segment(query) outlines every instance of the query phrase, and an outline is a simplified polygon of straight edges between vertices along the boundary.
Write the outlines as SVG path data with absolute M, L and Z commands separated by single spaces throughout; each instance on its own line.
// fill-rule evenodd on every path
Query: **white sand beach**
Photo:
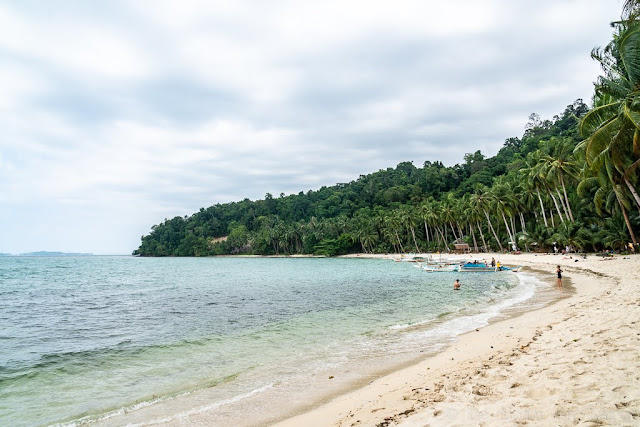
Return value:
M 609 259 L 595 256 L 566 258 L 561 255 L 526 254 L 516 255 L 487 254 L 508 265 L 522 265 L 549 273 L 542 278 L 555 282 L 555 266 L 560 264 L 572 286 L 557 290 L 569 296 L 547 307 L 494 323 L 463 336 L 446 350 L 415 365 L 383 377 L 356 391 L 340 396 L 309 412 L 296 415 L 277 424 L 281 426 L 426 426 L 479 425 L 492 426 L 533 425 L 640 425 L 640 255 L 619 256 Z

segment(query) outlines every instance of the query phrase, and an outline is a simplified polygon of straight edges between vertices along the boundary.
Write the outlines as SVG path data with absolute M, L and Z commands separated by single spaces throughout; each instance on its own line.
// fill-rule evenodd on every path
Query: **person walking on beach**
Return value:
M 459 279 L 456 279 L 455 283 L 454 281 L 453 289 L 456 290 L 460 290 L 461 285 L 459 281 Z
M 562 271 L 560 265 L 557 265 L 557 271 L 556 269 L 557 277 L 557 286 L 558 288 L 562 288 Z

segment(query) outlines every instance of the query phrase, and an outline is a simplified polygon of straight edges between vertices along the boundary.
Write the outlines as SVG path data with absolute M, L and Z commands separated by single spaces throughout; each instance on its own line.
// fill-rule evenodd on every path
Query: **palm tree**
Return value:
M 400 238 L 398 230 L 402 228 L 402 221 L 397 211 L 394 211 L 385 216 L 385 222 L 388 226 L 391 231 L 391 233 L 396 239 L 398 248 L 399 248 L 401 253 L 404 253 L 404 249 Z
M 461 200 L 460 199 L 459 208 L 461 211 L 460 215 L 463 219 L 463 222 L 468 226 L 470 234 L 471 234 L 474 247 L 474 252 L 479 252 L 478 246 L 473 226 L 475 225 L 475 213 L 472 208 L 469 202 L 469 195 L 465 194 Z
M 611 42 L 603 49 L 594 49 L 591 56 L 599 62 L 604 72 L 604 76 L 600 76 L 596 83 L 595 107 L 583 117 L 580 123 L 580 132 L 587 138 L 579 147 L 585 150 L 587 164 L 595 171 L 604 166 L 605 157 L 611 160 L 611 164 L 615 169 L 615 173 L 610 173 L 611 178 L 620 175 L 620 180 L 626 187 L 640 209 L 640 198 L 632 183 L 631 174 L 638 166 L 637 150 L 640 139 L 640 25 L 635 17 L 630 15 L 629 20 L 615 23 L 616 32 Z M 637 2 L 626 2 L 625 7 L 630 13 L 636 9 Z
M 528 180 L 519 183 L 518 188 L 519 189 L 517 199 L 521 202 L 520 220 L 521 218 L 522 231 L 526 234 L 526 228 L 525 224 L 524 213 L 533 212 L 537 221 L 537 211 L 535 210 L 535 206 L 537 203 L 537 194 L 536 189 L 532 186 Z
M 417 242 L 415 232 L 415 228 L 416 224 L 415 222 L 415 218 L 409 206 L 403 206 L 395 211 L 398 218 L 401 223 L 409 227 L 411 232 L 416 251 L 416 254 L 420 252 Z
M 455 219 L 455 209 L 454 207 L 455 203 L 452 193 L 448 193 L 441 205 L 441 220 L 449 226 L 453 234 L 454 240 L 459 239 L 453 226 Z
M 568 216 L 573 223 L 574 219 L 566 189 L 565 180 L 566 176 L 574 177 L 577 171 L 577 164 L 572 155 L 574 147 L 570 140 L 560 141 L 554 138 L 550 142 L 556 144 L 554 154 L 543 156 L 541 160 L 545 167 L 547 180 L 553 183 L 557 187 L 559 183 L 562 188 L 564 196 L 564 202 L 563 206 L 566 206 Z
M 529 186 L 535 189 L 538 197 L 545 226 L 548 228 L 548 225 L 544 206 L 540 191 L 541 184 L 539 175 L 536 166 L 539 162 L 539 152 L 528 153 L 526 163 L 529 166 L 524 170 L 527 175 L 528 179 Z
M 488 211 L 491 205 L 491 199 L 488 188 L 480 184 L 477 188 L 475 193 L 470 196 L 470 202 L 483 212 L 486 218 L 488 226 L 499 246 L 501 252 L 505 251 L 496 232 L 491 222 L 490 217 Z
M 552 200 L 560 219 L 563 224 L 564 222 L 564 218 L 561 210 L 550 186 L 546 178 L 547 175 L 544 162 L 540 161 L 540 162 L 533 166 L 531 173 L 532 173 L 534 177 L 533 179 L 537 181 L 537 184 L 544 188 Z M 553 213 L 551 216 L 552 227 L 555 227 L 553 216 Z
M 490 195 L 495 212 L 502 217 L 510 241 L 514 246 L 516 243 L 515 232 L 511 230 L 507 221 L 506 215 L 512 217 L 513 213 L 513 206 L 515 203 L 513 195 L 507 183 L 505 182 L 504 177 L 499 177 L 494 183 L 494 184 L 490 190 Z
M 596 188 L 594 195 L 594 204 L 597 213 L 602 216 L 605 209 L 610 212 L 614 212 L 617 206 L 624 219 L 629 234 L 635 246 L 637 242 L 633 228 L 628 216 L 627 211 L 629 204 L 625 198 L 622 190 L 622 186 L 619 181 L 620 177 L 615 174 L 615 170 L 609 158 L 605 156 L 602 160 L 604 164 L 602 168 L 597 171 L 594 176 L 587 175 L 578 186 L 578 193 L 584 195 L 589 188 Z
M 423 202 L 420 206 L 419 211 L 420 216 L 423 221 L 425 231 L 425 235 L 427 240 L 427 245 L 431 244 L 430 243 L 430 237 L 429 224 L 433 221 L 434 215 L 432 204 L 432 199 Z

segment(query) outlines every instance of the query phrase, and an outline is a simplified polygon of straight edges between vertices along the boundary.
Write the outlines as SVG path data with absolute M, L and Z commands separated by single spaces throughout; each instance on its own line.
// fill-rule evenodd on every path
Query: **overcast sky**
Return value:
M 139 245 L 141 235 L 166 218 L 188 215 L 212 204 L 299 192 L 348 181 L 407 160 L 420 167 L 426 159 L 451 165 L 462 162 L 463 154 L 478 150 L 494 156 L 507 138 L 521 135 L 532 111 L 549 120 L 578 98 L 589 101 L 599 68 L 590 58 L 591 48 L 607 44 L 612 33 L 608 23 L 620 17 L 620 0 L 346 1 L 107 1 L 20 1 L 0 2 L 0 252 L 17 253 L 41 250 L 127 255 Z

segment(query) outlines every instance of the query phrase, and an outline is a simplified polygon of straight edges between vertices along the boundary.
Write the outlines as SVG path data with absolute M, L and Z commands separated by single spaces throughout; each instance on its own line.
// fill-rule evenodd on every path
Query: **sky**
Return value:
M 520 0 L 268 1 L 150 0 L 95 2 L 94 1 L 0 1 L 0 253 L 20 253 L 43 250 L 105 254 L 129 254 L 140 245 L 140 237 L 166 218 L 189 215 L 213 204 L 291 194 L 344 182 L 410 160 L 419 168 L 426 161 L 440 161 L 449 166 L 463 162 L 463 154 L 477 151 L 494 156 L 508 137 L 521 137 L 531 112 L 550 119 L 579 97 L 589 102 L 599 67 L 590 57 L 591 48 L 608 44 L 611 34 L 610 22 L 620 18 L 620 0 Z

